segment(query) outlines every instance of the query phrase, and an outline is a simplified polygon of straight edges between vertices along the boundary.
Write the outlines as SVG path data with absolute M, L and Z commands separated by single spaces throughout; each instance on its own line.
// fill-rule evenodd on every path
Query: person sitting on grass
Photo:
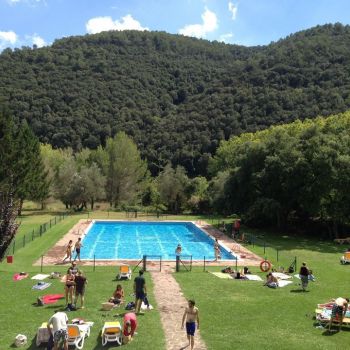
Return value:
M 338 297 L 338 298 L 334 300 L 334 303 L 332 307 L 331 319 L 330 320 L 328 329 L 330 332 L 332 324 L 335 320 L 339 322 L 339 330 L 340 332 L 341 328 L 346 312 L 348 308 L 349 299 L 347 298 Z
M 116 305 L 121 304 L 124 302 L 124 291 L 121 285 L 119 284 L 118 284 L 115 291 L 114 292 L 112 296 L 109 300 L 109 302 L 116 304 Z
M 264 285 L 264 286 L 268 286 L 270 288 L 277 288 L 278 286 L 278 280 L 270 271 L 270 273 L 266 275 L 266 281 Z

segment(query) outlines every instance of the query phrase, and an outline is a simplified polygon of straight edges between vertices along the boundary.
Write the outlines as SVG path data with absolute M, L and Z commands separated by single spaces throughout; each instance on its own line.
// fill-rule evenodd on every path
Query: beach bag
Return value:
M 27 343 L 27 337 L 25 335 L 19 334 L 15 337 L 15 339 L 14 343 L 16 347 L 20 347 L 26 345 Z
M 42 298 L 43 297 L 38 297 L 37 300 L 37 306 L 44 306 L 44 302 Z
M 130 302 L 126 305 L 125 309 L 127 310 L 131 310 L 135 308 L 135 303 L 134 302 Z

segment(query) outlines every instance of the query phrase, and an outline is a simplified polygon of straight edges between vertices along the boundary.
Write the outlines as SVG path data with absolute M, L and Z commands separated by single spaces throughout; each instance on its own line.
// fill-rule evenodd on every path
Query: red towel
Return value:
M 13 279 L 14 281 L 18 281 L 28 277 L 30 275 L 26 273 L 27 274 L 20 274 L 18 273 L 13 275 Z
M 52 304 L 57 302 L 58 300 L 63 298 L 65 296 L 62 294 L 53 294 L 51 295 L 46 295 L 42 297 L 43 303 L 46 304 Z

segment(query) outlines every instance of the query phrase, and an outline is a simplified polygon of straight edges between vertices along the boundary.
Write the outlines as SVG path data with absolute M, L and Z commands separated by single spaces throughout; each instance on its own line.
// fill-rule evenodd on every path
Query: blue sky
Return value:
M 0 49 L 35 45 L 39 47 L 49 45 L 56 39 L 68 36 L 98 33 L 104 30 L 124 30 L 128 29 L 162 31 L 229 43 L 249 46 L 256 45 L 264 45 L 298 31 L 320 24 L 339 22 L 345 24 L 350 24 L 350 0 L 0 0 Z

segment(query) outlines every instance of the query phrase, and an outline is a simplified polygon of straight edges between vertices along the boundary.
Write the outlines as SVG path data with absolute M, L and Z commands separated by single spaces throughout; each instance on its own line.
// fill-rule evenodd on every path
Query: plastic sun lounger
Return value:
M 84 345 L 84 339 L 90 335 L 90 329 L 91 325 L 89 324 L 75 325 L 77 324 L 69 324 L 67 329 L 68 331 L 68 337 L 67 341 L 69 346 L 74 346 L 78 349 L 82 349 Z
M 112 322 L 105 322 L 104 326 L 103 326 L 101 335 L 102 339 L 102 345 L 104 346 L 109 342 L 117 342 L 120 346 L 122 343 L 122 329 L 119 321 L 116 321 Z
M 119 274 L 117 275 L 117 279 L 119 280 L 123 278 L 129 279 L 130 281 L 131 277 L 131 273 L 132 273 L 129 265 L 120 265 L 119 270 Z

